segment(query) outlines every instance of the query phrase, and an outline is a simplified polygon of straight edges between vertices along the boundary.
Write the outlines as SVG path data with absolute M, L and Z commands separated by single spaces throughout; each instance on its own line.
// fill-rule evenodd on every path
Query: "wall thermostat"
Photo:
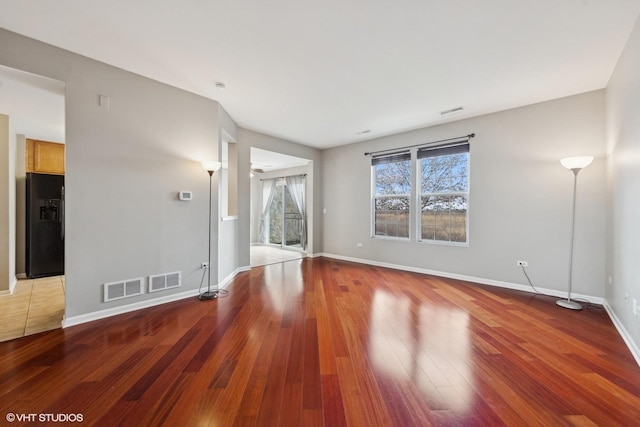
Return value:
M 184 201 L 191 201 L 193 197 L 192 192 L 193 191 L 180 191 L 179 194 L 179 200 Z

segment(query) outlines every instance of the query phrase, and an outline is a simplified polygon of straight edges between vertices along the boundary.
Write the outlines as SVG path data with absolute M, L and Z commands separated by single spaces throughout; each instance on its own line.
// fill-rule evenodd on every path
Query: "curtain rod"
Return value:
M 260 179 L 260 181 L 268 180 L 273 179 L 282 179 L 288 177 L 296 177 L 298 176 L 305 177 L 308 175 L 306 174 L 299 174 L 295 175 L 291 175 L 276 177 L 272 178 L 268 178 Z
M 457 137 L 434 141 L 423 143 L 402 147 L 376 151 L 370 152 L 365 152 L 364 154 L 365 156 L 370 155 L 387 152 L 396 151 L 417 147 L 443 142 L 459 140 L 466 138 L 468 142 L 468 140 L 475 137 L 475 132 L 467 135 Z

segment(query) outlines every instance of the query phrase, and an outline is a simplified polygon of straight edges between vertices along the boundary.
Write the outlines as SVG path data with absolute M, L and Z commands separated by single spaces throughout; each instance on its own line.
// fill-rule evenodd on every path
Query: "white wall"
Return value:
M 197 289 L 202 273 L 199 267 L 207 253 L 208 177 L 198 164 L 202 159 L 219 157 L 222 132 L 237 133 L 239 171 L 250 169 L 250 146 L 313 160 L 309 204 L 314 232 L 309 253 L 325 253 L 524 285 L 526 281 L 515 260 L 527 260 L 531 277 L 539 288 L 565 291 L 567 287 L 572 177 L 557 161 L 564 156 L 587 154 L 596 156 L 596 161 L 579 175 L 574 291 L 587 296 L 604 297 L 605 269 L 605 92 L 598 91 L 326 150 L 319 150 L 237 127 L 216 101 L 212 101 L 0 29 L 0 64 L 66 82 L 67 202 L 67 316 L 77 316 L 167 295 L 159 293 L 106 304 L 101 301 L 102 283 L 117 280 L 179 270 L 183 272 L 183 288 L 169 293 Z M 471 142 L 470 245 L 466 247 L 372 239 L 370 235 L 370 160 L 363 152 L 405 146 L 471 133 L 478 135 Z M 609 222 L 609 269 L 614 284 L 605 294 L 637 342 L 640 333 L 621 300 L 624 291 L 640 298 L 635 262 L 640 229 L 634 221 L 640 208 L 633 191 L 638 185 L 639 94 L 638 83 L 640 37 L 637 25 L 607 90 L 609 161 L 612 212 Z M 250 181 L 248 173 L 238 173 L 238 221 L 219 231 L 217 203 L 213 205 L 212 277 L 218 277 L 218 258 L 226 264 L 220 275 L 249 264 L 250 224 Z M 176 192 L 183 189 L 194 191 L 193 202 L 178 202 Z M 96 97 L 101 94 L 110 96 L 110 109 L 99 108 Z M 230 259 L 218 252 L 229 245 Z M 214 200 L 217 200 L 217 179 L 214 175 Z
M 81 316 L 134 303 L 147 302 L 176 293 L 197 290 L 202 274 L 200 263 L 207 254 L 208 175 L 202 169 L 199 162 L 204 159 L 216 159 L 219 153 L 219 103 L 0 29 L 0 64 L 66 82 L 66 156 L 67 164 L 66 317 Z M 106 303 L 102 302 L 102 283 L 174 271 L 182 271 L 183 288 Z M 212 277 L 217 277 L 217 203 L 213 203 Z M 194 200 L 189 202 L 178 201 L 178 190 L 194 191 Z M 109 96 L 110 108 L 101 108 L 97 102 L 99 94 Z M 217 179 L 215 175 L 213 200 L 217 200 Z
M 8 166 L 8 227 L 9 231 L 8 240 L 8 266 L 9 290 L 13 292 L 17 279 L 16 272 L 16 211 L 16 187 L 15 183 L 16 169 L 17 145 L 17 135 L 13 130 L 12 120 L 10 119 L 9 123 Z
M 16 244 L 16 261 L 15 265 L 16 271 L 18 277 L 26 277 L 26 160 L 26 136 L 19 133 L 16 137 L 15 182 L 16 192 L 16 224 L 15 228 Z
M 218 251 L 219 255 L 218 264 L 218 282 L 222 282 L 240 267 L 244 267 L 239 264 L 238 251 L 238 237 L 239 233 L 237 216 L 233 218 L 227 217 L 220 220 L 219 229 L 219 247 Z
M 622 324 L 630 339 L 634 341 L 638 353 L 637 347 L 640 342 L 640 319 L 633 317 L 632 306 L 633 297 L 640 301 L 640 196 L 640 37 L 640 19 L 634 29 L 620 58 L 607 88 L 607 146 L 609 154 L 608 171 L 609 211 L 607 240 L 608 254 L 607 271 L 612 283 L 606 287 L 606 299 L 617 318 Z M 628 304 L 624 299 L 625 293 L 630 296 Z
M 245 266 L 240 263 L 239 254 L 239 243 L 238 245 L 239 234 L 237 212 L 227 212 L 230 215 L 234 216 L 234 218 L 224 217 L 221 211 L 218 218 L 219 226 L 218 253 L 218 282 L 221 282 L 228 278 L 239 268 Z M 237 180 L 237 175 L 238 167 L 235 141 L 237 140 L 238 129 L 236 124 L 226 111 L 220 105 L 219 110 L 219 117 L 220 141 L 225 141 L 229 142 L 228 146 L 227 159 L 229 163 L 227 174 L 227 188 L 221 192 L 220 197 L 227 197 L 227 201 L 219 200 L 219 207 L 224 203 L 231 204 L 236 203 L 235 211 L 237 211 L 237 199 L 238 195 Z M 220 152 L 220 158 L 222 158 L 223 144 L 221 143 L 219 148 Z
M 323 152 L 323 206 L 327 211 L 323 223 L 323 251 L 328 254 L 435 271 L 512 284 L 526 284 L 526 279 L 515 261 L 526 260 L 529 264 L 528 272 L 537 287 L 567 292 L 568 268 L 573 174 L 560 165 L 559 158 L 575 155 L 595 155 L 595 162 L 579 174 L 574 267 L 574 293 L 603 298 L 605 199 L 604 91 L 597 91 L 575 96 L 330 149 Z M 470 143 L 470 231 L 468 247 L 411 242 L 376 239 L 370 237 L 371 170 L 370 159 L 365 152 L 406 146 L 470 134 L 477 133 Z
M 16 282 L 16 193 L 15 179 L 16 169 L 15 162 L 17 146 L 17 136 L 12 130 L 12 119 L 8 115 L 0 114 L 0 237 L 0 284 L 0 293 L 12 292 Z
M 259 231 L 262 205 L 261 206 L 262 194 L 261 196 L 262 188 L 262 183 L 260 174 L 255 174 L 250 180 L 250 231 L 249 235 L 251 244 L 258 244 L 260 241 Z
M 10 202 L 10 189 L 11 183 L 10 164 L 12 163 L 10 137 L 9 116 L 0 113 L 0 236 L 3 236 L 0 240 L 0 292 L 8 292 L 12 280 L 10 272 L 10 233 L 11 235 L 10 222 L 11 209 Z

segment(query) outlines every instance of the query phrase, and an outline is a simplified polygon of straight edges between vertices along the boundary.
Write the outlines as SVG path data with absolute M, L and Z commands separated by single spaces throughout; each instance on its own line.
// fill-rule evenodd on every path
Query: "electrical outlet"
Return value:
M 356 246 L 360 248 L 364 247 L 363 246 L 363 244 L 361 243 L 357 243 Z
M 632 307 L 634 316 L 637 317 L 638 317 L 639 314 L 638 310 L 638 306 L 637 299 L 635 298 L 633 298 L 633 305 Z
M 209 267 L 209 263 L 207 262 L 202 262 L 201 265 L 201 269 L 207 269 Z
M 528 267 L 528 262 L 526 261 L 517 261 L 517 266 L 526 267 Z
M 627 304 L 630 302 L 629 294 L 627 293 L 624 294 L 624 299 Z

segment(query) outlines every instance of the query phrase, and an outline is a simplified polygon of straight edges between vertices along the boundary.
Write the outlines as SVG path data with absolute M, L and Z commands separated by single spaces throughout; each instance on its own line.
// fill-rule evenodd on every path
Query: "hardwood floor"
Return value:
M 344 426 L 529 426 L 632 426 L 640 421 L 640 369 L 604 311 L 596 308 L 575 312 L 557 307 L 551 298 L 422 275 L 321 258 L 305 259 L 257 268 L 239 275 L 229 287 L 229 297 L 203 302 L 193 298 L 73 327 L 0 343 L 0 420 L 8 414 L 80 414 L 83 425 L 124 426 Z

